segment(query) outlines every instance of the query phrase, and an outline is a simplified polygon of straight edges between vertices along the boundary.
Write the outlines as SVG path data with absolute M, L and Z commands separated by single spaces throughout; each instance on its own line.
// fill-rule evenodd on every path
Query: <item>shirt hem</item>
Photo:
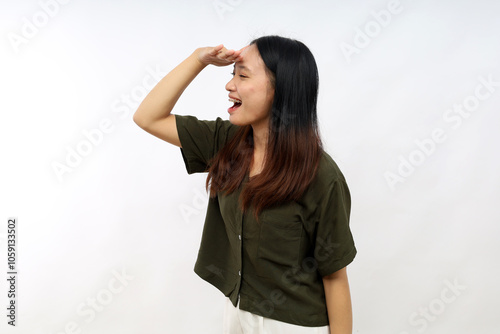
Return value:
M 312 319 L 311 321 L 307 321 L 295 320 L 298 319 L 305 318 L 304 314 L 297 315 L 289 310 L 282 310 L 278 309 L 274 306 L 272 306 L 272 310 L 264 313 L 261 309 L 267 305 L 264 305 L 265 301 L 257 302 L 247 295 L 240 293 L 241 300 L 240 298 L 239 308 L 242 310 L 267 318 L 299 326 L 310 327 L 323 327 L 329 325 L 328 318 L 327 314 L 323 315 L 308 315 L 306 319 Z M 254 305 L 260 305 L 260 308 Z

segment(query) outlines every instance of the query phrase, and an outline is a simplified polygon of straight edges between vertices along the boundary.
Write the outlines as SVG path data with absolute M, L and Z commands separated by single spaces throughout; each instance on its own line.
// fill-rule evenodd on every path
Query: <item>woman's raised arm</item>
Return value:
M 175 116 L 171 112 L 182 93 L 191 82 L 207 65 L 224 66 L 228 65 L 240 60 L 241 49 L 237 51 L 226 49 L 222 44 L 215 47 L 205 47 L 196 49 L 192 54 L 163 78 L 157 84 L 145 98 L 139 106 L 133 117 L 134 122 L 140 127 L 149 133 L 174 145 L 181 147 L 176 127 Z

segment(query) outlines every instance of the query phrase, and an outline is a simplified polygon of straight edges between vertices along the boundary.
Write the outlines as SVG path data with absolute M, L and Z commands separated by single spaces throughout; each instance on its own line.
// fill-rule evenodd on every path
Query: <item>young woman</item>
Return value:
M 346 267 L 355 258 L 356 250 L 349 226 L 351 199 L 346 180 L 336 163 L 323 149 L 318 129 L 316 108 L 318 89 L 318 74 L 314 57 L 306 46 L 298 41 L 277 36 L 265 36 L 255 40 L 241 50 L 228 50 L 222 45 L 198 49 L 160 81 L 143 101 L 132 118 L 144 130 L 180 148 L 188 173 L 208 172 L 206 187 L 211 192 L 195 271 L 200 277 L 212 284 L 228 297 L 224 319 L 224 333 L 352 333 L 352 310 Z M 225 87 L 232 105 L 228 110 L 230 120 L 200 120 L 196 117 L 171 114 L 172 109 L 186 87 L 208 65 L 225 66 L 234 64 L 233 77 Z

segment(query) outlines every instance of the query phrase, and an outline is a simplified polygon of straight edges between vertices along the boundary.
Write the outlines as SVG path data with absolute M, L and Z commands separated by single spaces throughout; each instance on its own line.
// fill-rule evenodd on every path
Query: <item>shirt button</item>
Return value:
M 241 240 L 241 235 L 242 234 L 238 235 L 239 240 Z
M 241 271 L 238 272 L 239 276 L 241 276 Z

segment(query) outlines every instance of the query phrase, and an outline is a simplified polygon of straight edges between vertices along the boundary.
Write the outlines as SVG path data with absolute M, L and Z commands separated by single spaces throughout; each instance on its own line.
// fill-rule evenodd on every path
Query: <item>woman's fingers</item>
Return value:
M 218 54 L 224 47 L 223 44 L 221 44 L 217 46 L 213 48 L 213 50 L 209 53 L 214 56 Z
M 237 57 L 233 60 L 236 62 L 239 62 L 243 60 L 243 51 L 250 45 L 247 45 L 245 46 L 236 52 L 238 52 L 238 53 Z
M 234 50 L 222 49 L 217 56 L 218 60 L 224 62 L 221 64 L 220 62 L 219 65 L 227 65 L 233 63 L 240 53 L 239 52 Z
M 242 52 L 251 45 L 247 45 L 245 46 L 238 51 Z
M 230 50 L 231 52 L 227 54 L 227 58 L 226 59 L 234 62 L 236 59 L 240 58 L 241 54 L 241 51 L 239 50 Z
M 217 66 L 225 66 L 233 63 L 241 58 L 241 50 L 237 50 L 229 49 L 225 48 L 223 44 L 217 45 L 219 46 L 203 48 L 206 51 L 201 51 L 199 58 L 203 63 L 207 64 L 211 64 Z
M 226 50 L 224 54 L 224 58 L 226 58 L 227 59 L 232 57 L 235 52 L 234 50 Z
M 241 62 L 243 60 L 243 56 L 241 51 L 237 51 L 233 60 L 235 62 Z

